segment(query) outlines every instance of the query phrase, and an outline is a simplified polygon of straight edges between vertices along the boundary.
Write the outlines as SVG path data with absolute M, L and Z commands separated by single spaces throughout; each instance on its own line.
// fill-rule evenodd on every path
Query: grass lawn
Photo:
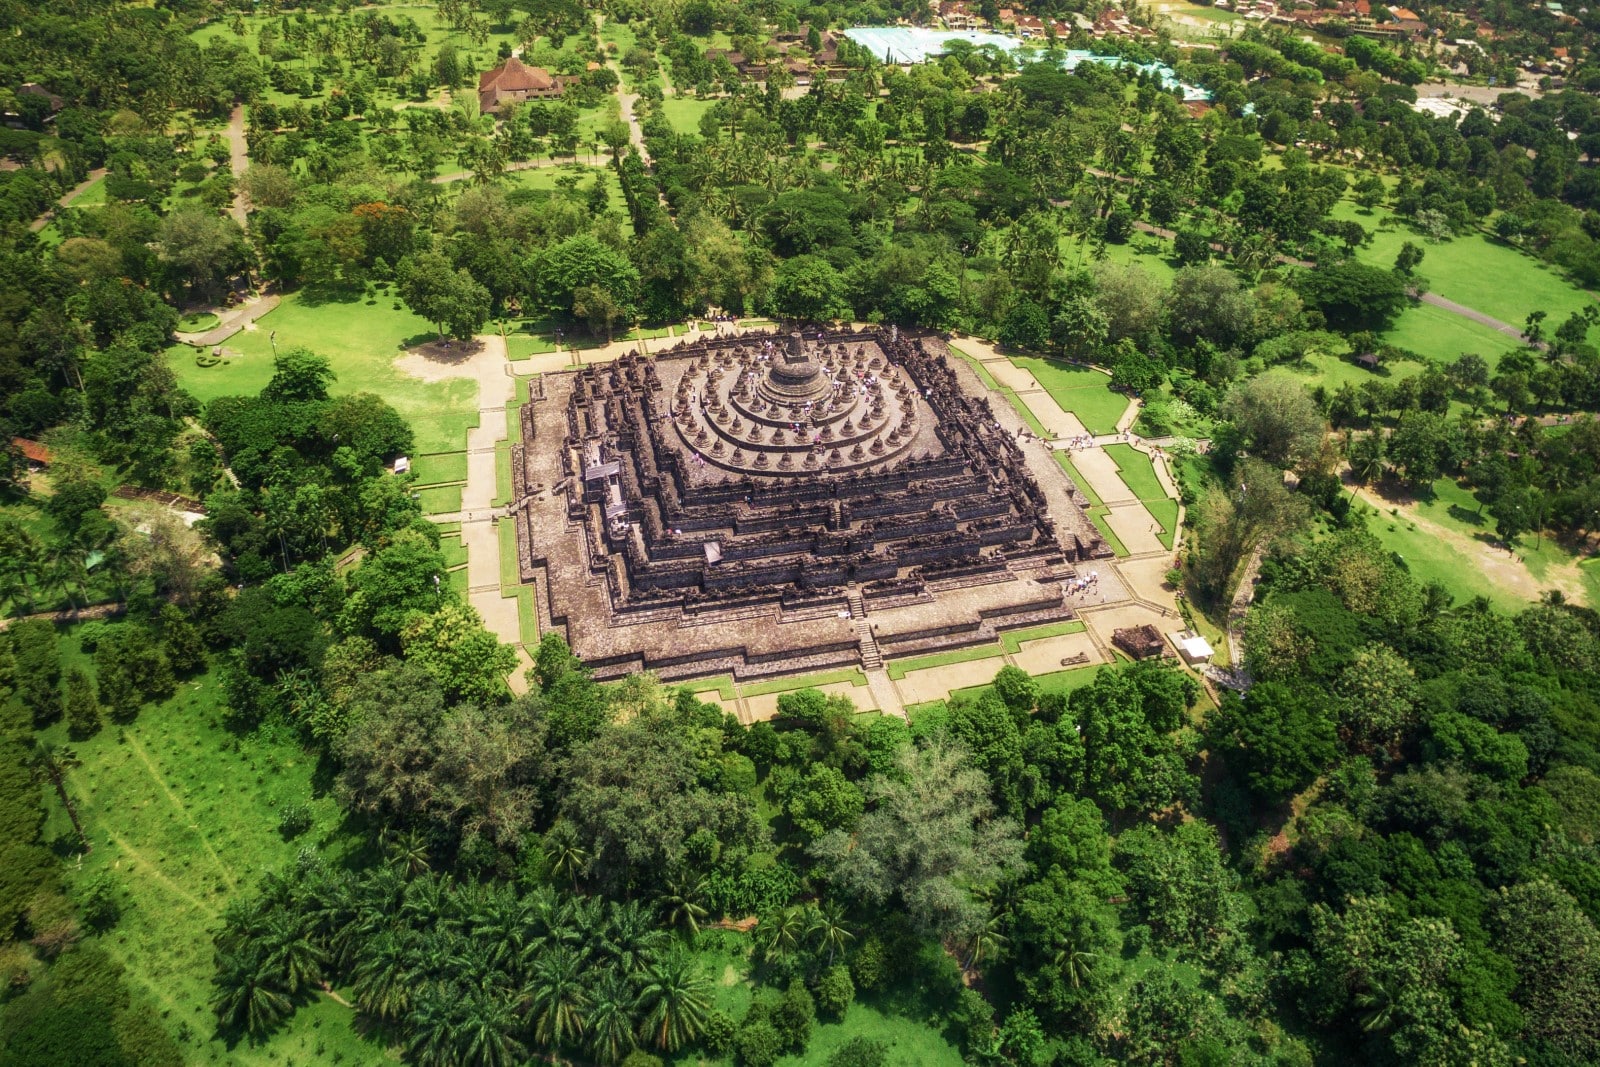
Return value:
M 1179 505 L 1177 500 L 1167 496 L 1155 472 L 1153 458 L 1127 444 L 1111 444 L 1104 446 L 1104 450 L 1117 466 L 1120 478 L 1162 528 L 1159 538 L 1168 550 L 1172 547 L 1178 517 Z
M 1092 434 L 1104 434 L 1113 432 L 1119 419 L 1127 409 L 1127 397 L 1109 390 L 1109 376 L 1097 371 L 1047 358 L 1015 355 L 1009 357 L 1014 364 L 1031 372 L 1040 384 L 1063 409 L 1074 414 Z
M 1126 556 L 1130 553 L 1111 528 L 1105 517 L 1109 510 L 1093 489 L 1087 480 L 1076 470 L 1066 451 L 1055 451 L 1054 455 L 1057 462 L 1061 465 L 1073 482 L 1089 501 L 1090 506 L 1086 513 L 1091 522 L 1118 556 Z M 1167 539 L 1171 537 L 1171 529 L 1165 531 Z M 1170 548 L 1170 539 L 1166 544 Z
M 103 177 L 88 185 L 83 192 L 68 201 L 68 206 L 78 208 L 92 208 L 105 206 L 107 199 L 105 180 Z
M 397 304 L 393 295 L 380 294 L 366 301 L 316 303 L 303 293 L 286 294 L 278 308 L 258 320 L 257 328 L 235 334 L 225 346 L 242 354 L 212 367 L 198 367 L 195 362 L 196 349 L 181 344 L 170 349 L 167 358 L 180 384 L 203 402 L 225 395 L 255 395 L 273 374 L 271 335 L 276 332 L 280 351 L 302 345 L 328 358 L 337 377 L 333 393 L 375 392 L 389 402 L 413 426 L 417 453 L 445 452 L 464 447 L 466 430 L 477 424 L 477 384 L 465 378 L 426 384 L 393 366 L 405 347 L 433 338 L 430 324 Z
M 456 451 L 413 456 L 411 469 L 416 478 L 416 485 L 425 486 L 443 483 L 464 482 L 467 478 L 468 457 L 466 451 Z
M 162 705 L 146 707 L 134 723 L 107 726 L 92 738 L 71 743 L 83 765 L 70 773 L 69 787 L 94 850 L 66 874 L 71 883 L 109 873 L 125 896 L 121 922 L 99 940 L 126 969 L 130 981 L 158 1007 L 163 1024 L 182 1045 L 185 1062 L 251 1065 L 326 1062 L 372 1063 L 391 1059 L 382 1045 L 360 1038 L 350 1026 L 352 1012 L 320 994 L 263 1044 L 241 1043 L 232 1048 L 213 1038 L 214 1022 L 208 1003 L 214 966 L 211 936 L 228 901 L 257 884 L 265 872 L 288 865 L 303 846 L 341 848 L 339 808 L 330 795 L 316 793 L 312 783 L 314 763 L 290 738 L 235 735 L 220 724 L 222 692 L 216 676 L 206 675 L 184 682 L 175 698 Z M 316 821 L 309 834 L 288 842 L 276 831 L 280 807 L 308 803 Z M 48 837 L 69 836 L 71 827 L 52 794 L 46 831 Z M 73 633 L 62 640 L 67 665 L 89 667 Z M 49 730 L 53 740 L 66 741 L 63 725 Z
M 462 506 L 462 485 L 443 485 L 416 490 L 424 514 L 431 515 L 459 512 Z
M 442 536 L 440 545 L 447 569 L 453 569 L 459 566 L 464 566 L 467 562 L 467 551 L 458 533 L 451 536 Z
M 1097 664 L 1057 671 L 1031 676 L 1040 687 L 1041 693 L 1067 693 L 1091 684 L 1104 664 Z M 993 687 L 989 685 L 981 685 L 953 691 L 950 695 L 951 700 L 962 698 L 978 699 Z M 919 710 L 932 705 L 918 705 Z
M 1334 207 L 1333 218 L 1356 221 L 1373 232 L 1372 243 L 1357 252 L 1360 259 L 1385 268 L 1392 267 L 1402 244 L 1408 240 L 1424 249 L 1425 257 L 1416 272 L 1428 280 L 1430 291 L 1520 328 L 1531 311 L 1548 311 L 1547 327 L 1553 329 L 1573 312 L 1593 303 L 1595 297 L 1566 280 L 1559 271 L 1514 248 L 1475 232 L 1432 245 L 1385 210 L 1366 216 L 1352 203 L 1344 200 Z M 1515 343 L 1502 336 L 1502 348 Z
M 1082 632 L 1086 629 L 1085 623 L 1075 619 L 1056 623 L 1007 632 L 1000 635 L 1002 648 L 1008 653 L 1014 654 L 1020 651 L 1020 647 L 1023 643 Z
M 716 101 L 696 99 L 690 96 L 674 95 L 663 99 L 661 106 L 664 116 L 679 134 L 698 134 L 701 117 L 713 107 Z
M 1001 656 L 1001 649 L 993 643 L 953 649 L 899 660 L 887 660 L 885 665 L 890 678 L 896 680 L 903 679 L 909 672 Z
M 540 638 L 537 607 L 534 597 L 539 593 L 534 584 L 524 584 L 519 581 L 517 546 L 514 521 L 499 521 L 496 525 L 499 542 L 500 580 L 502 595 L 515 595 L 518 608 L 520 642 L 532 649 L 537 645 Z
M 1383 334 L 1383 340 L 1390 344 L 1413 351 L 1430 359 L 1446 363 L 1452 362 L 1465 353 L 1475 353 L 1484 358 L 1493 373 L 1501 354 L 1517 346 L 1515 340 L 1491 328 L 1435 306 L 1420 303 L 1411 305 L 1401 314 L 1392 328 Z M 1390 368 L 1399 378 L 1422 371 L 1420 364 L 1395 364 Z M 1354 372 L 1371 374 L 1351 364 L 1344 363 Z
M 208 311 L 203 311 L 191 315 L 185 316 L 179 320 L 177 328 L 179 332 L 196 333 L 208 331 L 219 325 L 221 319 L 215 314 Z
M 868 680 L 860 668 L 848 667 L 804 676 L 779 678 L 738 686 L 740 694 L 746 697 L 789 692 L 807 688 L 818 688 L 835 683 L 846 682 L 855 687 L 868 686 Z M 690 683 L 698 687 L 703 683 Z

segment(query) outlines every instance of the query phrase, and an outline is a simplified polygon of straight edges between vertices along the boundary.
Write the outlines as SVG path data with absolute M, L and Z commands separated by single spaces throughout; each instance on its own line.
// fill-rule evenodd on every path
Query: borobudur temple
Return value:
M 852 665 L 876 668 L 885 656 L 915 654 L 993 640 L 998 631 L 1070 618 L 1061 590 L 1077 562 L 1113 554 L 1084 513 L 1085 499 L 1007 404 L 995 404 L 970 367 L 934 337 L 911 337 L 891 329 L 835 332 L 813 329 L 690 341 L 652 357 L 633 356 L 538 378 L 521 413 L 522 441 L 513 447 L 514 504 L 521 581 L 534 584 L 541 632 L 558 629 L 601 679 L 651 668 L 666 680 L 729 673 L 741 678 Z

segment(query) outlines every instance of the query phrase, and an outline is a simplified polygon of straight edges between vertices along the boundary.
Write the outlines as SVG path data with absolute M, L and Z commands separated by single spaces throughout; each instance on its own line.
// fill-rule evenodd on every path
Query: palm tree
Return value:
M 578 952 L 565 946 L 559 946 L 542 954 L 533 967 L 529 988 L 524 995 L 524 1004 L 533 1018 L 535 1038 L 543 1046 L 557 1052 L 570 1040 L 576 1040 L 584 1034 L 589 997 L 582 984 L 583 962 Z
M 962 969 L 970 970 L 989 958 L 1005 946 L 1006 938 L 1000 931 L 1002 920 L 999 914 L 991 914 L 990 918 L 972 937 L 967 946 L 967 956 Z
M 708 980 L 692 971 L 692 957 L 681 953 L 645 968 L 638 1006 L 645 1013 L 640 1026 L 640 1036 L 654 1044 L 658 1049 L 670 1053 L 696 1040 L 703 1031 L 710 1007 Z
M 637 1021 L 636 998 L 632 985 L 621 971 L 609 968 L 602 972 L 592 991 L 592 1005 L 588 1014 L 589 1036 L 588 1050 L 596 1061 L 607 1066 L 619 1063 L 637 1046 L 634 1034 Z
M 577 889 L 578 877 L 589 860 L 589 853 L 582 846 L 575 829 L 570 823 L 560 822 L 550 830 L 545 839 L 546 853 L 551 865 L 551 873 L 569 879 L 573 889 Z
M 274 986 L 261 970 L 259 952 L 227 956 L 220 960 L 218 973 L 213 980 L 217 988 L 212 1001 L 217 1018 L 223 1027 L 241 1029 L 254 1036 L 265 1034 L 291 1013 L 293 1004 L 285 994 Z
M 446 990 L 435 985 L 428 988 L 418 1000 L 417 1006 L 407 1018 L 408 1039 L 407 1046 L 412 1058 L 424 1067 L 455 1067 L 460 1061 L 456 1053 L 458 1022 L 454 1014 L 455 998 Z
M 784 958 L 798 949 L 807 931 L 807 924 L 804 908 L 793 906 L 780 909 L 775 913 L 759 921 L 755 929 L 757 945 L 765 959 L 776 960 Z
M 1355 1005 L 1363 1010 L 1360 1022 L 1361 1030 L 1368 1033 L 1385 1031 L 1393 1027 L 1398 1006 L 1397 999 L 1382 981 L 1374 979 L 1368 983 L 1368 988 L 1354 998 Z
M 408 938 L 386 931 L 368 943 L 351 977 L 357 1005 L 364 1012 L 384 1021 L 397 1021 L 410 1010 L 413 1001 L 414 951 Z
M 36 744 L 33 755 L 28 760 L 29 768 L 35 781 L 41 784 L 47 782 L 53 786 L 80 840 L 85 855 L 93 849 L 87 838 L 75 807 L 69 797 L 65 787 L 65 778 L 68 771 L 83 765 L 72 749 L 44 742 Z
M 656 917 L 652 909 L 642 902 L 636 900 L 611 905 L 609 919 L 601 944 L 602 950 L 612 963 L 624 974 L 631 973 L 646 963 L 653 961 L 670 936 L 656 925 Z
M 264 953 L 261 963 L 263 969 L 288 994 L 293 995 L 321 981 L 323 964 L 327 961 L 327 952 L 309 936 L 308 925 L 303 916 L 280 910 L 275 912 L 268 918 L 262 941 Z
M 385 851 L 387 860 L 413 878 L 431 870 L 431 859 L 426 839 L 414 828 L 401 833 L 390 837 L 386 843 Z
M 704 879 L 689 880 L 680 874 L 669 879 L 665 892 L 659 900 L 669 926 L 685 928 L 691 936 L 698 935 L 700 922 L 708 916 L 708 910 L 698 902 L 702 899 L 705 886 Z
M 1096 953 L 1079 950 L 1071 943 L 1064 943 L 1059 946 L 1051 962 L 1062 971 L 1074 989 L 1081 988 L 1082 983 L 1091 973 L 1093 961 L 1098 957 Z
M 836 902 L 830 900 L 812 908 L 807 933 L 815 939 L 819 945 L 827 949 L 829 967 L 833 965 L 836 952 L 842 952 L 856 936 L 845 922 L 844 909 Z
M 455 1029 L 455 1043 L 458 1050 L 459 1062 L 487 1067 L 507 1067 L 527 1061 L 527 1050 L 514 1035 L 517 1023 L 513 1009 L 506 998 L 482 991 L 472 994 L 465 1005 L 465 1017 Z

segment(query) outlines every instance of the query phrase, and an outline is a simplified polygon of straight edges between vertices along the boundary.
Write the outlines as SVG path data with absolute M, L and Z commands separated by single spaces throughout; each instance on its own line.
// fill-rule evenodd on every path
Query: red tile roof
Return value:
M 480 75 L 479 84 L 480 93 L 493 89 L 504 92 L 549 90 L 556 82 L 543 68 L 527 66 L 514 56 L 507 59 L 502 65 Z
M 52 456 L 48 448 L 41 443 L 19 437 L 13 437 L 12 443 L 24 456 L 30 462 L 48 466 L 52 460 Z

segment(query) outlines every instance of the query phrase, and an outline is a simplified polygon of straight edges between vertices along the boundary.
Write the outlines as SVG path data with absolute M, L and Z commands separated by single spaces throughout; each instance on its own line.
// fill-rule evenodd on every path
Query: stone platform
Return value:
M 1084 500 L 1050 452 L 996 409 L 976 376 L 934 337 L 912 338 L 888 330 L 808 332 L 698 340 L 655 355 L 544 376 L 522 413 L 523 440 L 512 452 L 521 580 L 535 583 L 541 628 L 563 628 L 572 647 L 603 679 L 650 668 L 668 680 L 728 673 L 745 678 L 855 665 L 874 668 L 882 655 L 911 654 L 992 640 L 1003 630 L 1072 617 L 1060 586 L 1080 561 L 1112 555 L 1081 509 Z

